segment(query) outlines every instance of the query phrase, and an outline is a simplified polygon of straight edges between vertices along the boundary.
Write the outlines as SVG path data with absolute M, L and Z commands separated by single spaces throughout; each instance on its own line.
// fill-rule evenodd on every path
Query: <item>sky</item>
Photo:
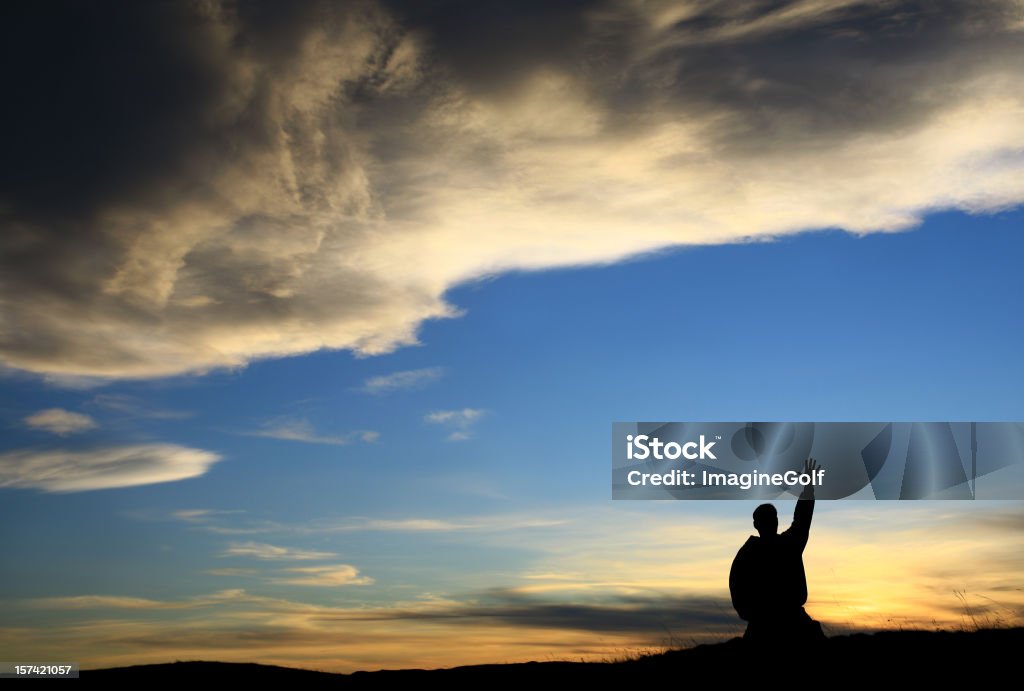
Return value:
M 80 662 L 93 667 L 197 658 L 272 663 L 338 671 L 544 659 L 593 659 L 739 635 L 744 628 L 728 601 L 728 564 L 751 530 L 749 502 L 611 501 L 609 431 L 613 420 L 1022 420 L 1024 326 L 1017 315 L 1024 253 L 1024 108 L 1021 70 L 1024 9 L 1018 2 L 867 3 L 803 1 L 767 3 L 402 2 L 85 5 L 3 9 L 6 155 L 0 170 L 0 437 L 0 658 Z M 1024 620 L 1022 502 L 818 502 L 808 551 L 809 611 L 831 634 L 884 628 L 1001 626 Z

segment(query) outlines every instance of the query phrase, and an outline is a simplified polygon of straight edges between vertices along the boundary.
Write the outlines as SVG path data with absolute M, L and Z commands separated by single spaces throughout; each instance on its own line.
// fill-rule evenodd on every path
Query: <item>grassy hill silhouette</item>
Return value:
M 413 669 L 370 671 L 340 674 L 247 663 L 181 662 L 82 671 L 82 678 L 105 682 L 162 682 L 223 681 L 235 683 L 284 683 L 349 688 L 384 688 L 407 683 L 470 684 L 522 684 L 636 683 L 669 681 L 683 685 L 704 679 L 731 688 L 735 682 L 760 684 L 797 679 L 826 686 L 854 681 L 877 683 L 887 688 L 889 682 L 937 683 L 947 688 L 950 683 L 961 680 L 976 683 L 1002 678 L 1016 678 L 1024 655 L 1024 627 L 970 631 L 896 631 L 833 637 L 816 648 L 792 648 L 766 655 L 750 649 L 741 639 L 614 662 L 536 662 L 478 665 L 432 670 Z

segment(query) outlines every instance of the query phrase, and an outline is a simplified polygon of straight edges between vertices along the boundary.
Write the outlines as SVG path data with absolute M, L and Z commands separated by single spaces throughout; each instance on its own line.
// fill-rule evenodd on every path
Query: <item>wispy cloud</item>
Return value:
M 466 532 L 499 532 L 552 527 L 568 524 L 570 519 L 497 515 L 499 516 L 453 518 L 452 519 L 418 518 L 388 519 L 355 518 L 336 523 L 328 522 L 315 523 L 301 528 L 302 531 L 314 532 L 358 532 L 365 531 L 427 533 Z
M 232 543 L 221 555 L 225 557 L 245 557 L 263 560 L 278 561 L 296 561 L 329 559 L 338 556 L 331 552 L 308 550 L 254 542 L 246 542 L 244 543 Z
M 255 569 L 241 568 L 234 568 L 229 567 L 225 568 L 217 568 L 205 570 L 205 573 L 209 575 L 225 577 L 245 577 L 258 575 L 259 571 Z
M 424 419 L 427 423 L 442 425 L 453 428 L 448 437 L 448 441 L 463 441 L 472 437 L 471 427 L 487 412 L 483 409 L 463 408 L 464 409 L 434 411 L 425 415 Z
M 96 428 L 97 424 L 90 416 L 58 408 L 53 408 L 40 411 L 24 418 L 24 422 L 31 428 L 47 431 L 62 436 Z
M 144 444 L 142 445 L 107 447 L 87 451 L 26 449 L 0 454 L 0 487 L 35 488 L 50 492 L 72 492 L 135 486 L 176 481 L 201 476 L 222 457 L 215 453 L 171 444 Z
M 424 417 L 427 422 L 441 424 L 469 424 L 479 419 L 485 412 L 481 409 L 464 408 L 459 410 L 446 410 L 431 412 Z
M 332 586 L 369 585 L 374 582 L 372 578 L 360 575 L 359 570 L 350 565 L 342 564 L 330 566 L 318 566 L 289 568 L 285 570 L 290 575 L 272 579 L 272 582 L 281 584 L 305 586 Z
M 194 414 L 188 411 L 152 407 L 143 400 L 137 397 L 123 394 L 98 394 L 91 399 L 90 404 L 109 410 L 136 417 L 168 420 L 189 418 Z
M 380 435 L 376 430 L 358 430 L 339 435 L 327 435 L 318 433 L 309 421 L 302 419 L 278 418 L 264 424 L 261 429 L 245 432 L 244 435 L 315 444 L 334 445 L 346 445 L 358 441 L 369 443 L 377 441 Z
M 26 602 L 31 607 L 45 609 L 70 609 L 75 610 L 92 609 L 139 610 L 160 610 L 191 609 L 233 602 L 247 601 L 252 602 L 260 600 L 249 596 L 242 589 L 229 589 L 205 595 L 177 600 L 161 600 L 130 596 L 108 595 L 86 595 L 62 597 L 35 598 Z
M 432 367 L 419 369 L 399 371 L 384 375 L 372 377 L 365 380 L 360 390 L 366 393 L 375 394 L 386 394 L 394 391 L 419 388 L 440 379 L 443 375 L 445 370 L 441 367 Z
M 244 513 L 240 510 L 197 509 L 182 509 L 171 512 L 171 517 L 189 523 L 205 523 L 223 516 Z
M 246 512 L 194 509 L 173 512 L 170 517 L 191 524 L 210 533 L 227 536 L 264 535 L 311 535 L 356 532 L 437 533 L 475 532 L 484 533 L 498 533 L 566 526 L 574 521 L 573 517 L 512 514 L 498 514 L 478 516 L 380 518 L 358 516 L 341 519 L 323 518 L 297 523 L 261 520 L 254 521 L 243 517 L 237 519 L 233 514 L 241 515 Z M 247 556 L 284 554 L 286 549 L 260 543 L 233 543 L 233 556 Z M 330 553 L 315 553 L 325 558 L 336 556 Z M 149 520 L 153 516 L 133 514 L 131 515 Z M 160 514 L 163 519 L 168 514 Z
M 31 606 L 46 609 L 66 610 L 97 609 L 155 610 L 160 609 L 181 609 L 199 606 L 195 602 L 186 600 L 180 601 L 167 601 L 146 598 L 123 596 L 83 595 L 79 596 L 40 598 L 31 601 Z

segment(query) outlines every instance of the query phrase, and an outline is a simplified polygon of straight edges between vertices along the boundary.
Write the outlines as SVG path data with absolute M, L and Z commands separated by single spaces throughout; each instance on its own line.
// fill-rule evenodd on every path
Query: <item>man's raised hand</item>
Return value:
M 814 472 L 820 468 L 814 458 L 809 458 L 805 461 L 803 474 L 813 477 Z

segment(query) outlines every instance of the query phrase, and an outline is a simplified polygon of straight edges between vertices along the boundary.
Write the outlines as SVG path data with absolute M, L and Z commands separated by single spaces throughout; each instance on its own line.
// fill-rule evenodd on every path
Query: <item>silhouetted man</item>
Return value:
M 789 644 L 794 641 L 820 640 L 824 638 L 820 625 L 807 614 L 803 607 L 807 599 L 807 587 L 802 554 L 808 540 L 814 505 L 814 485 L 808 482 L 797 501 L 792 526 L 778 535 L 778 516 L 774 505 L 764 503 L 753 512 L 753 523 L 760 536 L 751 536 L 735 556 L 730 573 L 730 590 L 733 604 L 740 617 L 749 622 L 743 639 L 765 646 Z M 817 467 L 813 458 L 805 461 L 804 474 L 813 474 Z

